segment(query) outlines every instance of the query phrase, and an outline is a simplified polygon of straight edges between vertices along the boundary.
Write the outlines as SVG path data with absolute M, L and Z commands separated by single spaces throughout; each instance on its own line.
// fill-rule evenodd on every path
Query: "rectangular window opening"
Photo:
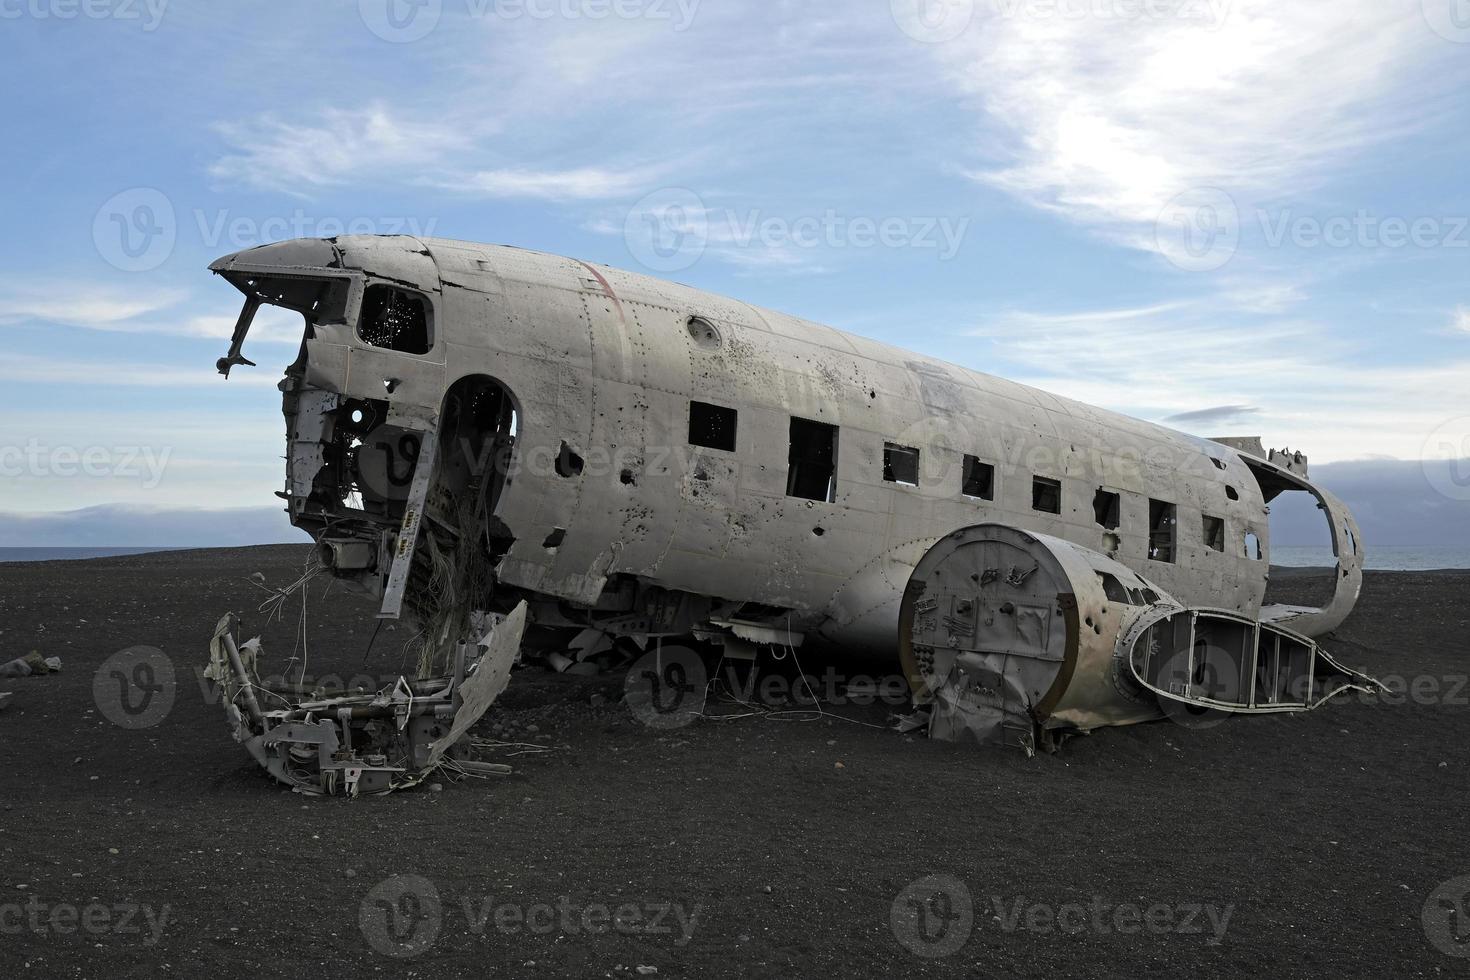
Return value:
M 1093 503 L 1096 523 L 1105 529 L 1114 530 L 1120 526 L 1120 494 L 1099 488 L 1095 494 Z
M 835 472 L 838 435 L 837 426 L 793 417 L 790 424 L 790 439 L 787 496 L 827 502 L 835 502 Z
M 1173 563 L 1175 559 L 1176 531 L 1176 506 L 1171 503 L 1152 499 L 1149 501 L 1150 513 L 1149 558 L 1156 561 Z
M 372 284 L 365 290 L 361 306 L 358 333 L 363 341 L 372 346 L 415 355 L 427 354 L 432 348 L 428 300 L 426 296 L 383 284 Z
M 691 445 L 731 452 L 735 452 L 738 417 L 737 410 L 691 400 L 689 411 L 689 441 Z
M 1208 515 L 1203 515 L 1203 540 L 1207 547 L 1217 552 L 1223 552 L 1225 548 L 1225 523 L 1224 519 Z
M 919 486 L 919 449 L 907 447 L 885 442 L 883 464 L 883 478 L 885 482 L 896 483 L 909 486 Z
M 965 455 L 963 459 L 963 476 L 962 493 L 966 496 L 979 499 L 994 500 L 994 465 L 980 461 L 976 456 Z
M 1061 486 L 1060 481 L 1042 477 L 1033 477 L 1033 509 L 1042 512 L 1056 514 L 1061 514 Z

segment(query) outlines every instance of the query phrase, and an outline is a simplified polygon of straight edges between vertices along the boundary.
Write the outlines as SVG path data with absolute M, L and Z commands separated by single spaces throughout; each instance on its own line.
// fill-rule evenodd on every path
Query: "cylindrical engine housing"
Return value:
M 1038 728 L 1082 730 L 1161 718 L 1157 698 L 1138 684 L 1119 652 L 1119 639 L 1132 621 L 1150 607 L 1179 605 L 1119 562 L 1070 542 L 1005 525 L 983 524 L 956 531 L 939 540 L 917 563 L 899 606 L 899 645 L 904 667 L 920 699 L 933 701 L 932 735 L 953 739 L 967 733 L 986 743 L 1032 738 Z

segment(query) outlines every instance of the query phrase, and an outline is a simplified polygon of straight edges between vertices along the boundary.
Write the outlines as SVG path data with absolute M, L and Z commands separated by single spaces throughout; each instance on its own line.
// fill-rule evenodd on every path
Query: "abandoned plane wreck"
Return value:
M 314 692 L 257 692 L 257 644 L 239 642 L 232 616 L 219 625 L 209 671 L 223 685 L 234 734 L 275 777 L 308 793 L 379 793 L 418 782 L 447 756 L 505 686 L 518 655 L 576 657 L 614 644 L 667 656 L 752 658 L 765 649 L 824 647 L 839 656 L 900 662 L 933 737 L 1052 749 L 1066 735 L 1161 718 L 1179 706 L 1231 714 L 1303 711 L 1374 681 L 1337 663 L 1313 640 L 1344 621 L 1362 584 L 1362 546 L 1352 514 L 1309 479 L 1305 456 L 1265 450 L 1256 439 L 1205 440 L 682 285 L 514 248 L 391 236 L 287 241 L 229 255 L 210 266 L 246 296 L 221 374 L 251 363 L 242 352 L 256 312 L 267 303 L 303 314 L 304 343 L 281 383 L 289 445 L 285 498 L 293 524 L 309 532 L 330 575 L 381 600 L 380 618 L 405 620 L 419 639 L 418 676 L 358 697 L 313 700 Z M 1288 492 L 1311 495 L 1330 526 L 1338 562 L 1334 596 L 1323 608 L 1267 606 L 1270 502 Z

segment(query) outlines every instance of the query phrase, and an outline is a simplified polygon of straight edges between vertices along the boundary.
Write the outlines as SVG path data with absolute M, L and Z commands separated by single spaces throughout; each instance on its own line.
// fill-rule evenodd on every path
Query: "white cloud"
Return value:
M 236 370 L 227 381 L 216 372 L 212 363 L 202 363 L 196 368 L 181 368 L 142 362 L 89 361 L 38 357 L 10 352 L 0 363 L 0 380 L 19 383 L 73 384 L 89 388 L 115 386 L 155 388 L 198 387 L 218 387 L 224 384 L 275 387 L 279 380 L 277 375 Z
M 1453 330 L 1461 333 L 1470 334 L 1470 308 L 1461 307 L 1456 310 L 1452 323 Z
M 21 284 L 0 283 L 0 326 L 32 322 L 53 323 L 99 331 L 227 340 L 232 336 L 237 316 L 236 311 L 207 314 L 186 313 L 175 309 L 189 297 L 185 290 L 140 288 L 118 289 L 84 281 L 54 279 Z M 302 315 L 277 307 L 263 306 L 252 324 L 249 340 L 254 343 L 300 344 L 303 332 Z
M 0 324 L 38 320 L 104 330 L 126 330 L 125 324 L 141 316 L 155 313 L 178 303 L 186 295 L 180 290 L 145 288 L 115 289 L 82 281 L 44 280 L 21 283 L 0 283 Z
M 1154 249 L 1152 227 L 1171 198 L 1187 190 L 1214 187 L 1242 196 L 1240 204 L 1307 189 L 1366 145 L 1402 134 L 1426 119 L 1431 93 L 1454 82 L 1441 73 L 1435 85 L 1419 86 L 1446 45 L 1424 25 L 1419 3 L 1408 0 L 1345 0 L 1329 5 L 1258 0 L 1212 3 L 1178 0 L 1164 6 L 1211 14 L 1205 18 L 1118 16 L 1116 11 L 1153 8 L 1150 4 L 1091 4 L 1092 9 L 1116 9 L 1114 16 L 1069 16 L 1057 11 L 1087 9 L 1089 4 L 1012 1 L 988 9 L 963 39 L 937 48 L 946 68 L 1010 136 L 1005 154 L 971 175 L 1039 207 L 1093 227 L 1137 247 Z
M 302 122 L 289 122 L 267 115 L 249 121 L 219 124 L 216 129 L 235 150 L 217 160 L 208 169 L 215 179 L 303 196 L 310 192 L 371 177 L 392 179 L 478 197 L 561 201 L 602 200 L 639 193 L 658 186 L 659 175 L 673 168 L 672 162 L 657 166 L 497 166 L 466 170 L 465 161 L 477 157 L 503 158 L 505 154 L 490 144 L 497 126 L 485 118 L 459 123 L 409 123 L 402 118 L 405 112 L 378 105 L 358 113 L 328 109 Z
M 647 168 L 608 160 L 672 160 L 660 170 L 675 172 L 697 152 L 748 171 L 755 153 L 789 154 L 786 132 L 802 133 L 807 111 L 829 115 L 904 111 L 902 89 L 924 83 L 927 98 L 949 95 L 894 25 L 886 4 L 831 12 L 785 2 L 720 4 L 672 0 L 634 5 L 649 16 L 469 16 L 446 9 L 434 37 L 433 71 L 414 71 L 363 110 L 324 109 L 331 97 L 283 103 L 266 114 L 218 123 L 214 129 L 229 147 L 208 168 L 218 181 L 303 195 L 369 178 L 388 179 L 497 197 L 566 201 L 609 199 L 643 188 Z M 423 48 L 405 46 L 405 64 Z M 354 61 L 343 61 L 344 74 L 361 69 Z
M 1464 379 L 1470 376 L 1470 358 L 1427 365 L 1386 364 L 1330 328 L 1306 319 L 1265 317 L 1233 308 L 1215 295 L 1192 303 L 1066 314 L 1017 312 L 994 315 L 966 335 L 987 341 L 986 369 L 1070 398 L 1156 421 L 1225 406 L 1257 407 L 1221 431 L 1217 419 L 1207 416 L 1194 430 L 1201 435 L 1263 435 L 1269 445 L 1298 447 L 1321 461 L 1359 459 L 1375 453 L 1403 458 L 1421 458 L 1430 435 L 1449 424 L 1470 431 L 1463 400 Z M 983 359 L 961 355 L 962 362 Z
M 657 171 L 651 168 L 637 168 L 620 171 L 592 166 L 565 170 L 496 169 L 478 171 L 456 178 L 437 179 L 433 183 L 443 188 L 472 195 L 495 198 L 525 198 L 557 201 L 609 199 L 643 192 L 657 186 Z
M 459 128 L 443 122 L 409 121 L 380 103 L 358 110 L 324 109 L 308 122 L 289 122 L 273 114 L 216 124 L 216 130 L 234 150 L 211 164 L 209 174 L 217 179 L 299 195 L 308 190 L 342 184 L 367 175 L 434 165 L 469 146 L 467 135 Z
M 255 343 L 267 343 L 299 345 L 303 339 L 304 321 L 301 314 L 275 306 L 262 306 L 253 319 L 246 346 Z M 166 326 L 160 332 L 228 341 L 233 335 L 237 313 L 193 316 L 178 323 Z
M 666 79 L 693 38 L 662 21 L 561 19 L 553 24 L 537 18 L 484 16 L 446 20 L 439 27 L 443 74 L 401 87 L 363 109 L 324 108 L 322 101 L 289 106 L 250 118 L 217 123 L 214 128 L 230 149 L 209 166 L 209 174 L 218 181 L 304 196 L 373 177 L 500 198 L 578 200 L 614 197 L 640 187 L 642 170 L 608 167 L 602 145 L 584 137 L 588 115 L 607 123 L 597 105 L 611 101 L 625 122 L 649 100 L 668 97 Z M 617 127 L 618 141 L 626 145 L 639 139 L 640 127 L 631 123 Z M 648 72 L 645 65 L 656 50 L 665 72 Z M 582 158 L 568 163 L 550 163 L 574 154 Z

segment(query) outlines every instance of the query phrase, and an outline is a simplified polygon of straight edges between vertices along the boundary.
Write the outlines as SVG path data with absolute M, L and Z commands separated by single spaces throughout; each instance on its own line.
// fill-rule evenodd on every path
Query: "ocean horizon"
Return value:
M 1368 546 L 1366 550 L 1364 568 L 1370 571 L 1423 571 L 1449 569 L 1470 569 L 1470 547 Z M 1285 567 L 1330 567 L 1336 565 L 1336 559 L 1330 547 L 1288 546 L 1276 546 L 1271 549 L 1270 560 L 1273 565 Z
M 28 562 L 118 557 L 178 550 L 192 550 L 193 546 L 159 546 L 107 547 L 78 546 L 74 547 L 0 547 L 0 562 Z

